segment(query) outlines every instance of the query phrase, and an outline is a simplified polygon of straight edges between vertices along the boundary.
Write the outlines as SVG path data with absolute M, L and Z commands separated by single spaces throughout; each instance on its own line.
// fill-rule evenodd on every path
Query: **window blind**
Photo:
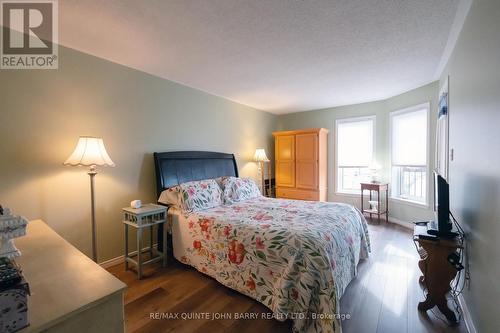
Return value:
M 392 117 L 392 164 L 395 166 L 426 166 L 427 158 L 427 109 L 393 114 Z
M 355 166 L 360 167 L 368 167 L 373 158 L 373 135 L 374 119 L 362 119 L 364 120 L 341 121 L 337 123 L 337 128 L 338 166 L 341 167 L 351 167 Z

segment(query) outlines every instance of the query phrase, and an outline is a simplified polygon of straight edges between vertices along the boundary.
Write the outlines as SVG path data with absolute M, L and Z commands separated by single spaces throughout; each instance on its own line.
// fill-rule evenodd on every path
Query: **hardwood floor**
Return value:
M 123 264 L 109 268 L 110 272 L 127 284 L 128 288 L 125 294 L 125 322 L 127 332 L 260 332 L 291 332 L 291 321 L 284 322 L 262 319 L 266 314 L 272 314 L 269 310 L 259 303 L 224 286 L 191 268 L 171 260 L 170 265 L 166 268 L 152 265 L 145 269 L 145 279 L 138 281 L 133 271 L 125 272 Z M 351 315 L 342 324 L 344 333 L 373 333 L 467 332 L 462 319 L 457 327 L 449 327 L 441 318 L 445 317 L 436 310 L 422 313 L 417 310 L 417 303 L 423 299 L 423 292 L 418 282 L 419 272 L 417 265 L 418 258 L 411 237 L 410 231 L 397 225 L 381 223 L 381 225 L 369 225 L 372 249 L 370 258 L 361 262 L 358 267 L 358 276 L 351 282 L 341 300 L 341 313 Z M 214 320 L 198 319 L 183 320 L 181 313 L 190 314 L 194 313 L 224 314 L 242 313 L 257 314 L 258 319 L 246 319 L 223 318 Z M 174 316 L 178 314 L 180 318 L 149 318 L 155 316 Z

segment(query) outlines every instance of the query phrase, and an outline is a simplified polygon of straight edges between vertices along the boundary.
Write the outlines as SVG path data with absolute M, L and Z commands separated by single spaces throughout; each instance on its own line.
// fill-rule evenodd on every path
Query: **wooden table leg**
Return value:
M 423 275 L 418 281 L 424 283 L 427 288 L 428 293 L 425 300 L 418 304 L 418 310 L 422 311 L 426 311 L 436 306 L 446 317 L 451 323 L 456 323 L 457 319 L 455 314 L 448 306 L 446 297 L 451 288 L 450 283 L 458 272 L 455 269 L 447 260 L 448 255 L 456 250 L 456 247 L 450 247 L 441 245 L 437 242 L 429 241 L 421 241 L 420 243 L 427 253 L 427 257 L 419 261 L 418 265 Z
M 361 189 L 361 212 L 364 217 L 364 191 L 365 190 Z
M 455 314 L 448 306 L 447 301 L 445 297 L 443 297 L 441 301 L 436 304 L 438 308 L 445 316 L 451 323 L 457 323 L 457 319 Z
M 378 218 L 378 224 L 380 224 L 380 214 L 381 210 L 380 199 L 380 191 L 377 191 L 377 202 Z
M 389 213 L 388 206 L 389 208 L 388 201 L 388 187 L 389 187 L 387 184 L 386 191 L 386 208 L 385 206 L 386 214 L 386 222 L 388 222 L 388 211 Z
M 369 200 L 372 201 L 372 190 L 369 190 Z M 372 219 L 372 213 L 370 213 L 370 219 Z M 371 205 L 370 207 L 370 211 L 372 209 Z
M 426 299 L 423 301 L 418 303 L 418 310 L 422 311 L 426 311 L 432 308 L 436 305 L 434 301 L 432 299 L 430 294 L 427 294 Z
M 425 282 L 425 270 L 426 264 L 424 259 L 423 259 L 418 262 L 418 266 L 422 274 L 419 278 L 419 283 L 422 284 Z

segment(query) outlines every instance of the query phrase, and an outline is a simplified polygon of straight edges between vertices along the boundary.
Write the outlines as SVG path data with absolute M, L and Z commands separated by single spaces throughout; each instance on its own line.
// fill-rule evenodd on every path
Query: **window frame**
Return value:
M 335 132 L 335 144 L 334 173 L 334 192 L 336 195 L 353 196 L 359 196 L 361 192 L 358 190 L 341 190 L 339 187 L 339 182 L 338 180 L 339 174 L 338 151 L 339 153 L 338 144 L 339 146 L 338 133 L 338 128 L 339 124 L 353 122 L 365 121 L 370 120 L 372 121 L 372 159 L 374 159 L 376 155 L 376 120 L 377 116 L 375 114 L 371 115 L 336 119 L 334 124 Z M 364 168 L 366 166 L 349 166 L 354 167 Z
M 388 135 L 389 145 L 390 169 L 390 179 L 392 184 L 393 177 L 393 170 L 394 166 L 393 161 L 393 122 L 394 116 L 415 112 L 424 109 L 426 110 L 427 123 L 426 130 L 426 159 L 425 166 L 426 174 L 425 178 L 426 190 L 426 194 L 425 201 L 423 202 L 403 198 L 395 196 L 394 189 L 395 184 L 390 185 L 390 191 L 389 200 L 399 202 L 422 208 L 430 208 L 430 191 L 432 186 L 429 186 L 430 176 L 430 155 L 431 153 L 430 144 L 432 140 L 431 135 L 430 102 L 425 102 L 420 104 L 401 109 L 396 110 L 389 112 L 389 131 Z M 413 167 L 409 165 L 398 166 L 401 167 Z

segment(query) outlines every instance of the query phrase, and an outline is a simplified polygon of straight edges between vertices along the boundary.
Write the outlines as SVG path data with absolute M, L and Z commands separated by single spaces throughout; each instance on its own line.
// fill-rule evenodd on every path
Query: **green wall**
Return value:
M 235 153 L 241 175 L 257 178 L 257 166 L 251 160 L 256 147 L 264 147 L 272 159 L 273 147 L 272 133 L 276 125 L 276 116 L 166 80 L 64 47 L 59 48 L 59 70 L 0 70 L 0 203 L 31 219 L 41 218 L 65 238 L 85 253 L 90 254 L 90 201 L 89 178 L 84 167 L 68 167 L 61 165 L 73 150 L 80 135 L 90 135 L 103 137 L 108 152 L 116 164 L 116 168 L 100 168 L 96 180 L 99 261 L 103 261 L 123 254 L 123 229 L 121 221 L 121 208 L 127 206 L 132 199 L 142 199 L 144 203 L 156 201 L 153 159 L 152 153 L 156 151 L 189 150 L 205 150 Z
M 454 50 L 441 78 L 443 83 L 449 74 L 450 106 L 450 148 L 454 150 L 454 160 L 450 162 L 450 179 L 451 209 L 460 222 L 467 231 L 467 249 L 470 266 L 470 288 L 466 288 L 464 294 L 467 306 L 471 313 L 477 332 L 498 332 L 500 325 L 500 290 L 498 282 L 500 275 L 500 92 L 500 2 L 496 0 L 474 0 Z
M 389 112 L 420 104 L 430 101 L 430 134 L 429 155 L 431 171 L 434 165 L 434 150 L 435 130 L 437 115 L 438 81 L 427 85 L 400 95 L 381 101 L 345 106 L 281 115 L 278 119 L 278 129 L 285 130 L 314 127 L 322 127 L 330 129 L 328 144 L 328 184 L 329 200 L 349 203 L 360 207 L 359 195 L 352 195 L 335 193 L 335 174 L 334 170 L 335 146 L 335 120 L 340 119 L 376 115 L 376 146 L 375 153 L 377 161 L 383 166 L 382 177 L 386 181 L 390 180 Z M 434 216 L 431 208 L 390 200 L 390 220 L 407 225 L 412 221 L 430 219 Z M 432 188 L 432 177 L 429 177 L 428 189 Z M 431 196 L 428 202 L 432 202 Z

